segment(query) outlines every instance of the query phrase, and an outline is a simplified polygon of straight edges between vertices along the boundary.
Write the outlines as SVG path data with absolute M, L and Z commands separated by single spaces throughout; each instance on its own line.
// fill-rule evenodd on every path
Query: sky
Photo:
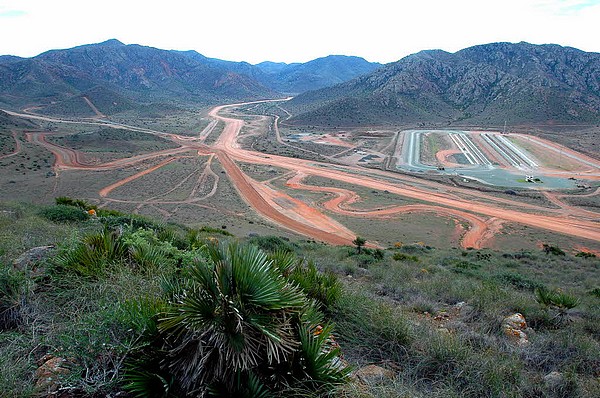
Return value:
M 126 44 L 140 44 L 164 49 L 195 50 L 206 56 L 234 61 L 245 61 L 253 64 L 268 60 L 276 62 L 303 62 L 333 54 L 360 56 L 372 62 L 388 63 L 422 50 L 437 49 L 453 52 L 474 45 L 502 41 L 541 44 L 551 43 L 574 47 L 585 51 L 600 52 L 600 0 L 342 0 L 223 0 L 219 1 L 191 0 L 150 1 L 126 0 L 0 0 L 0 53 L 28 57 L 50 50 L 100 42 L 115 38 Z

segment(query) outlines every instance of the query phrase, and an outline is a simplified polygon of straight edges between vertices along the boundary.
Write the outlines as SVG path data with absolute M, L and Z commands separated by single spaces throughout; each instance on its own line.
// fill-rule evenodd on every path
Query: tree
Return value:
M 366 244 L 366 240 L 363 238 L 358 236 L 351 242 L 356 246 L 357 250 L 357 253 L 360 254 L 363 246 Z

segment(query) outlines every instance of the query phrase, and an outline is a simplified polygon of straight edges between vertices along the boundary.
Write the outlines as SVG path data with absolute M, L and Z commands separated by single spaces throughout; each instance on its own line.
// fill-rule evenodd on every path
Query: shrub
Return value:
M 543 244 L 543 251 L 547 254 L 551 254 L 559 256 L 564 256 L 565 254 L 565 252 L 563 250 L 556 246 L 552 246 L 547 244 Z
M 544 288 L 543 284 L 536 281 L 523 276 L 517 273 L 506 272 L 494 276 L 493 279 L 497 280 L 503 283 L 511 285 L 518 289 L 528 290 L 532 291 L 537 288 Z
M 403 245 L 400 249 L 401 252 L 414 254 L 412 253 L 421 253 L 426 252 L 431 249 L 431 247 L 422 245 L 417 243 L 413 244 L 405 245 Z
M 354 257 L 357 266 L 363 268 L 367 268 L 371 265 L 376 263 L 377 259 L 370 254 L 364 252 L 360 254 L 356 254 Z
M 395 252 L 393 256 L 393 260 L 398 261 L 404 261 L 419 262 L 419 258 L 417 256 L 404 254 L 405 253 Z
M 158 333 L 158 322 L 159 314 L 163 312 L 166 306 L 165 302 L 159 298 L 149 295 L 145 295 L 140 297 L 127 300 L 120 304 L 116 316 L 117 320 L 126 327 L 132 329 L 137 333 L 141 335 L 154 336 Z
M 134 230 L 137 229 L 145 229 L 157 231 L 164 229 L 164 224 L 154 221 L 142 216 L 133 214 L 125 215 L 113 215 L 101 216 L 98 214 L 100 222 L 102 222 L 106 228 L 113 230 L 122 227 L 128 227 Z
M 580 251 L 575 255 L 576 257 L 587 258 L 594 258 L 597 256 L 593 253 L 584 251 Z
M 366 244 L 366 239 L 362 238 L 363 237 L 356 236 L 356 237 L 352 242 L 356 247 L 358 255 L 359 253 L 360 255 L 362 247 Z
M 330 310 L 338 301 L 342 293 L 342 286 L 336 275 L 332 273 L 323 273 L 319 272 L 313 262 L 310 262 L 305 266 L 299 263 L 290 274 L 289 279 L 294 282 L 309 298 L 316 300 L 320 307 L 325 310 Z
M 45 208 L 40 211 L 40 215 L 45 218 L 51 221 L 56 222 L 79 222 L 87 220 L 89 216 L 86 212 L 81 209 L 77 207 L 68 206 L 64 205 L 56 205 L 49 207 Z
M 102 232 L 86 236 L 72 248 L 64 248 L 59 252 L 55 258 L 55 262 L 58 268 L 64 271 L 73 272 L 78 275 L 86 277 L 98 277 L 104 274 L 108 266 L 115 262 L 123 259 L 126 253 L 126 246 L 122 241 L 120 236 L 115 232 L 104 229 Z
M 541 304 L 547 306 L 554 306 L 563 309 L 570 309 L 575 307 L 580 304 L 580 300 L 575 297 L 558 290 L 552 290 L 542 287 L 538 287 L 540 288 L 535 289 L 536 300 Z
M 29 289 L 27 285 L 27 281 L 22 273 L 13 269 L 13 267 L 4 265 L 0 263 L 0 331 L 13 329 L 19 326 L 23 320 L 23 315 L 22 311 L 24 302 Z
M 254 236 L 249 239 L 250 244 L 258 246 L 261 250 L 272 253 L 279 251 L 291 252 L 295 251 L 293 245 L 288 241 L 280 237 L 274 236 Z
M 204 226 L 199 229 L 200 232 L 202 232 L 214 234 L 218 234 L 226 236 L 234 236 L 231 233 L 223 229 L 215 228 L 208 226 Z
M 170 282 L 169 287 L 172 303 L 158 322 L 159 336 L 154 348 L 146 349 L 129 368 L 127 389 L 136 396 L 175 396 L 215 394 L 222 396 L 265 396 L 269 393 L 297 387 L 314 391 L 330 390 L 332 386 L 345 381 L 350 369 L 339 365 L 339 349 L 334 346 L 329 325 L 322 325 L 322 315 L 311 306 L 303 293 L 286 279 L 272 260 L 255 246 L 242 246 L 232 243 L 228 245 L 210 245 L 206 247 L 207 261 L 195 261 L 187 270 L 181 283 L 177 287 Z
M 506 253 L 502 254 L 502 258 L 519 259 L 517 260 L 526 259 L 534 260 L 537 258 L 536 255 L 530 252 L 526 251 L 519 251 L 521 252 L 510 253 Z
M 79 199 L 74 199 L 64 196 L 60 197 L 55 198 L 55 203 L 58 205 L 62 205 L 76 207 L 86 211 L 92 209 L 97 210 L 97 206 L 93 205 L 90 204 L 83 200 Z

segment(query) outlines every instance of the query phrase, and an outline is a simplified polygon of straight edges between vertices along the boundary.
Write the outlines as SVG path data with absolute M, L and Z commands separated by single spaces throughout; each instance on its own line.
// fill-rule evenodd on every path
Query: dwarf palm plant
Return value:
M 75 247 L 63 251 L 56 256 L 55 260 L 58 267 L 68 271 L 73 271 L 78 274 L 85 277 L 97 277 L 103 274 L 108 266 L 113 263 L 123 259 L 126 252 L 126 247 L 122 240 L 120 235 L 116 232 L 105 229 L 102 232 L 86 236 Z
M 275 365 L 286 361 L 297 349 L 299 345 L 294 324 L 297 313 L 306 303 L 305 296 L 285 279 L 264 253 L 255 247 L 230 244 L 218 246 L 214 245 L 207 248 L 209 262 L 205 263 L 197 261 L 189 271 L 191 283 L 175 296 L 176 302 L 160 322 L 159 329 L 177 337 L 170 348 L 169 366 L 181 386 L 188 391 L 212 385 L 225 385 L 232 391 L 241 374 L 249 375 L 252 369 L 265 364 Z

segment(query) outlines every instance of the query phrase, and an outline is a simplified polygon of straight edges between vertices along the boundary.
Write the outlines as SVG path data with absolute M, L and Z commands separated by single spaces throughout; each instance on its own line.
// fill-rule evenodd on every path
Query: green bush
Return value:
M 356 236 L 356 237 L 352 242 L 355 246 L 357 250 L 357 253 L 360 254 L 363 246 L 366 244 L 366 239 L 363 238 L 359 236 Z
M 585 258 L 594 258 L 597 256 L 593 253 L 584 251 L 580 251 L 575 255 L 576 257 Z
M 85 237 L 73 247 L 62 248 L 55 258 L 55 263 L 59 270 L 67 272 L 71 272 L 84 277 L 91 277 L 95 278 L 105 274 L 108 267 L 114 263 L 125 259 L 126 251 L 126 246 L 123 242 L 118 234 L 105 229 L 101 232 L 96 234 L 92 234 Z
M 208 226 L 204 226 L 199 229 L 200 232 L 215 234 L 218 234 L 226 236 L 234 236 L 231 233 L 223 229 L 216 228 Z
M 511 285 L 518 289 L 528 290 L 532 291 L 537 288 L 542 288 L 544 287 L 542 283 L 536 281 L 523 276 L 517 273 L 507 272 L 493 276 L 493 280 L 497 280 L 503 283 Z
M 563 250 L 556 246 L 552 246 L 547 244 L 543 244 L 543 251 L 547 254 L 551 254 L 559 256 L 565 256 L 566 254 Z
M 339 349 L 332 344 L 331 326 L 322 324 L 322 315 L 312 307 L 304 294 L 284 277 L 280 270 L 290 269 L 287 265 L 276 266 L 272 260 L 255 246 L 230 245 L 210 245 L 206 247 L 207 261 L 199 260 L 190 265 L 178 286 L 168 282 L 172 303 L 161 316 L 158 324 L 159 336 L 154 346 L 137 355 L 128 371 L 126 388 L 135 396 L 175 396 L 215 394 L 221 396 L 265 396 L 269 393 L 296 388 L 317 391 L 326 391 L 345 380 L 350 369 L 339 365 Z
M 419 262 L 419 258 L 417 256 L 405 254 L 406 253 L 395 252 L 393 255 L 393 260 L 398 261 L 402 261 Z
M 316 300 L 320 307 L 324 310 L 331 310 L 333 306 L 337 303 L 342 293 L 342 286 L 336 275 L 332 273 L 323 273 L 319 272 L 313 262 L 309 262 L 305 267 L 301 263 L 293 269 L 288 278 L 292 281 L 310 298 Z
M 155 336 L 158 331 L 158 321 L 159 315 L 166 309 L 166 303 L 158 297 L 147 295 L 127 300 L 120 304 L 116 319 L 126 327 L 133 329 L 138 335 Z
M 113 215 L 101 216 L 102 211 L 98 218 L 104 225 L 107 229 L 116 229 L 120 227 L 128 227 L 133 230 L 140 229 L 145 229 L 157 231 L 164 229 L 164 224 L 139 215 L 132 214 L 126 215 Z
M 412 254 L 419 253 L 423 253 L 428 251 L 431 250 L 431 247 L 419 244 L 409 244 L 407 245 L 403 245 L 399 250 L 402 252 Z
M 262 250 L 272 253 L 279 251 L 294 252 L 294 246 L 289 241 L 283 238 L 275 236 L 252 236 L 247 243 L 258 246 Z
M 535 290 L 536 300 L 541 304 L 547 306 L 553 306 L 564 309 L 570 309 L 575 307 L 580 304 L 580 300 L 573 296 L 558 290 L 551 290 L 544 287 L 540 287 Z
M 22 310 L 29 288 L 25 277 L 22 272 L 15 270 L 12 266 L 8 266 L 0 263 L 0 332 L 18 327 L 23 322 L 23 315 Z
M 58 205 L 63 205 L 68 206 L 77 207 L 86 211 L 92 209 L 97 210 L 97 206 L 89 204 L 89 203 L 83 200 L 79 199 L 74 199 L 64 196 L 60 197 L 55 198 L 55 203 Z
M 90 217 L 85 211 L 77 207 L 68 206 L 64 205 L 57 205 L 45 208 L 40 211 L 40 215 L 45 218 L 51 221 L 56 222 L 81 222 L 86 220 Z

